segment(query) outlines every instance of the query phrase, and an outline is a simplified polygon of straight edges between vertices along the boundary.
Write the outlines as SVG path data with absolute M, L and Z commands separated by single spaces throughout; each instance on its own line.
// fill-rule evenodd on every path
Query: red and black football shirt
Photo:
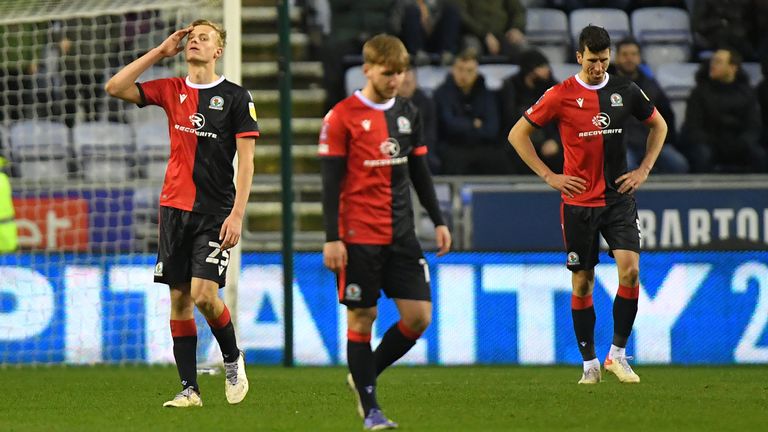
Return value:
M 215 82 L 203 85 L 190 82 L 188 78 L 171 78 L 155 80 L 137 84 L 142 101 L 138 106 L 159 105 L 166 111 L 170 135 L 170 155 L 160 199 L 160 205 L 190 211 L 208 214 L 228 214 L 233 207 L 235 193 L 233 159 L 236 153 L 236 138 L 251 137 L 255 138 L 259 136 L 256 112 L 250 93 L 241 87 L 226 80 L 223 76 Z
M 383 104 L 372 103 L 358 91 L 336 105 L 325 117 L 319 140 L 318 152 L 321 157 L 343 157 L 346 161 L 346 172 L 340 188 L 338 229 L 340 238 L 347 243 L 366 244 L 390 244 L 396 239 L 402 238 L 414 229 L 413 214 L 410 191 L 409 156 L 423 156 L 428 152 L 424 143 L 420 118 L 417 108 L 407 99 L 396 97 Z
M 605 206 L 625 196 L 619 193 L 616 179 L 627 172 L 626 149 L 623 138 L 625 120 L 631 116 L 645 122 L 649 121 L 656 113 L 654 105 L 636 84 L 626 78 L 607 74 L 602 84 L 588 85 L 575 75 L 546 91 L 539 101 L 524 113 L 524 117 L 534 126 L 539 128 L 554 120 L 559 122 L 559 130 L 564 150 L 564 174 L 587 179 L 586 191 L 571 198 L 563 194 L 562 198 L 566 204 L 591 207 Z

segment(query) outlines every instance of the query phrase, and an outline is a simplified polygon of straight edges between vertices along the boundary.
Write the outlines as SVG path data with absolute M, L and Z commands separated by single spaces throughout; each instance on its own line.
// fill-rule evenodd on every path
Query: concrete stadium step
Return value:
M 278 8 L 275 6 L 243 6 L 241 11 L 242 27 L 243 34 L 254 33 L 276 32 L 278 29 Z M 299 7 L 290 7 L 290 18 L 291 26 L 296 28 L 300 23 L 303 12 L 303 8 Z
M 261 232 L 280 231 L 282 226 L 282 204 L 279 202 L 253 202 L 246 205 L 246 231 L 256 233 Z M 294 202 L 293 207 L 294 216 L 299 231 L 323 231 L 322 212 L 322 204 L 319 202 Z
M 294 143 L 296 143 L 296 138 L 299 137 L 313 136 L 312 144 L 317 144 L 317 140 L 322 124 L 322 118 L 291 118 L 292 134 L 294 138 Z M 260 118 L 258 120 L 261 136 L 258 141 L 258 144 L 261 144 L 268 140 L 272 140 L 276 139 L 278 144 L 281 127 L 280 118 Z
M 292 158 L 293 172 L 296 174 L 318 174 L 320 171 L 319 159 L 317 155 L 317 146 L 301 145 L 294 145 L 292 148 Z M 279 174 L 281 170 L 281 150 L 279 146 L 275 145 L 257 145 L 255 153 L 255 174 Z
M 246 88 L 257 89 L 273 89 L 278 87 L 279 69 L 276 61 L 264 61 L 262 62 L 244 62 L 241 67 L 242 69 L 242 83 Z M 292 89 L 320 88 L 322 84 L 323 71 L 321 62 L 309 61 L 295 61 L 291 63 Z
M 279 36 L 275 33 L 269 34 L 244 34 L 242 37 L 242 60 L 246 62 L 275 60 L 278 55 L 278 46 Z M 290 38 L 292 55 L 292 60 L 306 60 L 309 52 L 309 37 L 303 33 L 291 33 Z
M 292 116 L 303 117 L 321 117 L 325 114 L 324 110 L 325 90 L 321 89 L 295 89 L 291 91 L 292 112 Z M 280 94 L 279 90 L 249 90 L 254 100 L 259 117 L 272 118 L 276 118 L 280 116 Z
M 241 4 L 243 8 L 248 7 L 267 7 L 265 6 L 277 7 L 277 0 L 242 0 Z

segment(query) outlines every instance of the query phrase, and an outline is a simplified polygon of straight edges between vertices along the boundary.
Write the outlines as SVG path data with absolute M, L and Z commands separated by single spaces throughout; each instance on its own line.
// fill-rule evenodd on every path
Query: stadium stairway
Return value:
M 243 245 L 245 250 L 278 250 L 281 244 L 280 142 L 278 71 L 278 14 L 275 0 L 242 0 L 242 7 L 242 79 L 244 87 L 250 90 L 257 107 L 261 136 L 257 142 L 255 160 L 255 176 L 243 233 Z M 325 93 L 321 86 L 322 68 L 320 61 L 309 61 L 310 53 L 309 35 L 303 29 L 303 11 L 301 7 L 291 7 L 292 91 L 293 166 L 296 186 L 294 190 L 295 242 L 297 249 L 316 250 L 321 248 L 323 239 L 319 168 L 316 152 L 317 139 L 322 120 Z

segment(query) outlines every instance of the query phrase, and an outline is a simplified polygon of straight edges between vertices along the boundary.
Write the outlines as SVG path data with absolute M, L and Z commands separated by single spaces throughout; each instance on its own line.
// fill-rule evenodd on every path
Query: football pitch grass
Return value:
M 601 385 L 579 386 L 580 367 L 563 367 L 396 367 L 380 376 L 378 394 L 386 413 L 406 431 L 555 431 L 562 430 L 659 431 L 731 431 L 766 430 L 768 422 L 768 366 L 737 367 L 635 367 L 643 382 L 636 385 L 623 385 L 605 373 Z M 223 393 L 223 374 L 199 376 L 204 408 L 171 409 L 160 406 L 179 390 L 175 369 L 168 367 L 125 366 L 121 367 L 98 366 L 94 367 L 0 367 L 0 432 L 33 431 L 361 431 L 362 423 L 355 413 L 353 397 L 345 384 L 345 368 L 311 368 L 249 367 L 250 393 L 241 405 L 228 406 Z

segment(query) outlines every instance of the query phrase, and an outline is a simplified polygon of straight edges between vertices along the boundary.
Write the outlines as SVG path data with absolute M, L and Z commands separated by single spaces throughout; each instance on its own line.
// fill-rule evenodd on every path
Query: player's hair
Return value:
M 610 48 L 610 37 L 607 31 L 603 28 L 590 24 L 582 30 L 579 37 L 578 52 L 583 54 L 585 50 L 585 47 L 594 53 Z
M 473 48 L 467 48 L 459 53 L 455 58 L 454 63 L 458 61 L 478 61 L 479 56 L 477 50 Z
M 402 72 L 407 68 L 410 62 L 410 58 L 407 50 L 402 42 L 399 38 L 386 34 L 378 34 L 367 41 L 363 47 L 363 57 L 364 63 L 375 65 L 382 65 L 390 68 L 397 72 Z
M 226 43 L 226 30 L 224 30 L 222 26 L 206 19 L 198 19 L 191 23 L 191 27 L 202 25 L 208 26 L 214 29 L 218 36 L 218 45 L 223 48 Z
M 630 36 L 622 39 L 618 42 L 617 42 L 615 47 L 616 51 L 617 52 L 621 50 L 621 48 L 627 45 L 633 45 L 639 48 L 640 46 L 637 40 L 634 38 Z

